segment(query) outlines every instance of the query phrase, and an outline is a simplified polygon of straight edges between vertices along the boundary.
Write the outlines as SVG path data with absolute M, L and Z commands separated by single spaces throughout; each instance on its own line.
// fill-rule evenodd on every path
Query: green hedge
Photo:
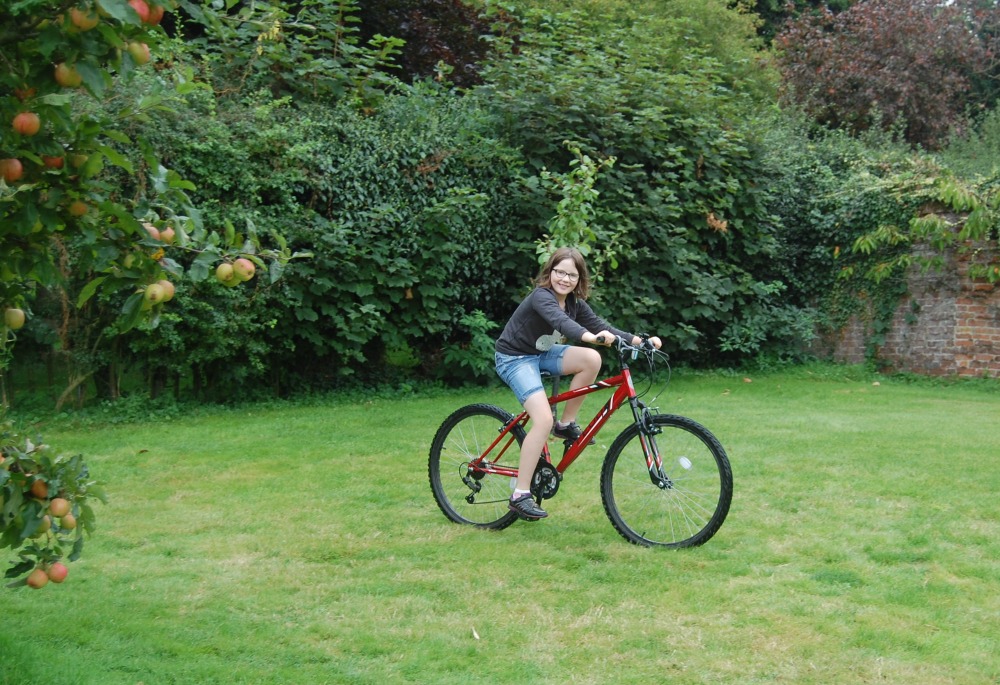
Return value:
M 500 107 L 509 139 L 523 149 L 530 168 L 564 170 L 569 162 L 564 140 L 573 141 L 590 156 L 617 160 L 597 178 L 595 260 L 607 262 L 598 302 L 609 318 L 626 326 L 657 332 L 666 339 L 668 348 L 681 360 L 699 363 L 735 363 L 749 355 L 799 345 L 803 327 L 771 326 L 779 319 L 808 321 L 799 310 L 783 303 L 782 284 L 770 282 L 779 222 L 768 210 L 761 150 L 742 120 L 745 104 L 740 95 L 726 88 L 714 59 L 661 42 L 639 25 L 626 28 L 599 25 L 577 15 L 539 15 L 523 36 L 516 54 L 487 72 L 490 99 Z
M 210 341 L 209 350 L 220 349 L 219 331 L 226 328 L 233 357 L 214 359 L 214 366 L 257 368 L 274 388 L 336 383 L 343 375 L 383 373 L 385 364 L 402 356 L 418 360 L 425 374 L 448 376 L 451 372 L 438 364 L 446 350 L 471 344 L 473 331 L 461 321 L 478 309 L 494 322 L 509 313 L 511 294 L 530 277 L 531 256 L 519 245 L 525 241 L 518 217 L 522 156 L 495 138 L 492 117 L 475 99 L 458 97 L 434 86 L 419 86 L 386 98 L 376 112 L 366 114 L 347 104 L 298 106 L 260 96 L 260 104 L 200 107 L 198 102 L 160 128 L 158 142 L 167 160 L 198 187 L 192 194 L 209 224 L 233 223 L 236 227 L 278 232 L 294 250 L 311 253 L 311 258 L 292 261 L 275 284 L 260 284 L 248 300 L 221 287 L 218 293 L 198 293 L 216 314 L 201 320 L 202 334 L 191 329 L 193 312 L 176 311 L 151 335 L 137 335 L 131 348 L 148 362 L 156 348 L 171 338 L 164 330 L 184 327 L 181 337 Z M 247 337 L 263 347 L 260 353 L 246 356 Z M 221 310 L 244 324 L 213 321 Z

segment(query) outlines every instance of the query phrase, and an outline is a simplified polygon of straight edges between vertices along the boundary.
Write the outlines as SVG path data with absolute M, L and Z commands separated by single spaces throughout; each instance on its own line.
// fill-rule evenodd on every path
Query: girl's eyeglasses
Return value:
M 570 282 L 576 282 L 579 278 L 579 274 L 569 273 L 559 269 L 553 269 L 551 273 L 558 279 L 563 280 L 567 280 Z

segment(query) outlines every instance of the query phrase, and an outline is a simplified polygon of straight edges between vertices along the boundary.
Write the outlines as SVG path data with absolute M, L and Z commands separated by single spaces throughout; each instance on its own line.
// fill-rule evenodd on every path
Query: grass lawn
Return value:
M 950 384 L 869 378 L 856 369 L 817 367 L 752 377 L 680 372 L 657 402 L 661 411 L 688 415 L 709 427 L 728 449 L 736 486 L 729 518 L 715 537 L 701 548 L 677 551 L 635 548 L 614 532 L 601 507 L 597 481 L 604 452 L 626 417 L 620 414 L 568 473 L 545 521 L 489 532 L 451 524 L 436 507 L 427 482 L 426 459 L 433 432 L 450 411 L 475 400 L 515 409 L 507 390 L 468 391 L 398 399 L 339 398 L 320 403 L 200 411 L 189 417 L 120 426 L 74 428 L 62 423 L 42 427 L 46 439 L 66 452 L 83 452 L 112 499 L 97 509 L 98 530 L 63 586 L 0 591 L 0 685 L 390 683 L 582 683 L 999 684 L 1000 663 L 1000 389 L 987 383 Z

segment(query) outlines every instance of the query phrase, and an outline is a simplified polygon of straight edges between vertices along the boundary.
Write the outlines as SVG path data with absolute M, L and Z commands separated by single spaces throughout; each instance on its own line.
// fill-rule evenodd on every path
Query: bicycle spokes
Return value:
M 453 521 L 491 528 L 503 528 L 516 521 L 516 515 L 509 511 L 507 503 L 511 494 L 510 473 L 516 473 L 519 451 L 517 447 L 523 439 L 525 431 L 518 425 L 510 425 L 512 416 L 502 409 L 491 405 L 469 405 L 454 412 L 442 425 L 435 436 L 431 449 L 428 470 L 430 482 L 435 499 L 444 514 Z
M 602 499 L 611 522 L 623 537 L 637 544 L 684 547 L 702 544 L 718 530 L 728 512 L 732 491 L 732 475 L 725 452 L 714 436 L 696 422 L 679 416 L 653 415 L 653 420 L 662 433 L 654 439 L 635 425 L 625 430 L 613 445 L 606 458 L 601 477 Z

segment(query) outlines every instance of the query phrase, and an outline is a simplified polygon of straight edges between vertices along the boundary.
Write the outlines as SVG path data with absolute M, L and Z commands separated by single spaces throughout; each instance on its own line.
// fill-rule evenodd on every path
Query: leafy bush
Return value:
M 251 289 L 229 290 L 210 282 L 193 299 L 183 286 L 155 337 L 140 331 L 128 338 L 129 357 L 152 373 L 195 378 L 197 388 L 246 386 L 251 379 L 271 390 L 331 384 L 348 374 L 380 374 L 387 350 L 412 348 L 424 373 L 434 376 L 442 348 L 466 340 L 461 317 L 478 309 L 494 320 L 506 313 L 511 290 L 518 284 L 516 215 L 521 157 L 492 137 L 492 116 L 473 98 L 464 99 L 433 85 L 417 85 L 385 98 L 378 110 L 365 113 L 346 102 L 333 107 L 273 99 L 264 91 L 237 101 L 219 101 L 206 92 L 191 94 L 188 111 L 166 116 L 153 135 L 162 155 L 194 182 L 193 196 L 207 224 L 253 227 L 263 235 L 275 232 L 287 237 L 288 249 L 313 256 L 288 263 L 276 283 L 253 281 Z
M 949 168 L 958 174 L 967 177 L 989 177 L 997 174 L 1000 169 L 1000 109 L 990 109 L 971 126 L 960 132 L 955 132 L 949 140 L 948 145 L 937 154 L 938 158 Z
M 460 327 L 468 336 L 468 340 L 456 342 L 444 348 L 439 373 L 444 380 L 455 382 L 485 382 L 496 380 L 495 367 L 494 342 L 499 333 L 501 326 L 490 320 L 479 309 L 461 317 L 458 323 Z
M 851 250 L 858 237 L 885 225 L 906 226 L 921 199 L 909 195 L 898 180 L 913 171 L 916 157 L 905 144 L 895 142 L 890 136 L 872 133 L 858 139 L 840 131 L 813 131 L 808 121 L 789 113 L 779 117 L 765 117 L 758 121 L 764 153 L 764 182 L 768 194 L 767 207 L 779 222 L 778 247 L 771 266 L 771 278 L 788 285 L 781 299 L 788 304 L 822 313 L 818 320 L 822 326 L 837 328 L 860 309 L 859 291 L 874 294 L 868 282 L 845 276 L 867 259 Z M 897 286 L 888 282 L 878 290 L 893 302 L 899 295 Z
M 367 117 L 344 108 L 311 110 L 313 148 L 309 152 L 309 181 L 299 199 L 317 218 L 292 230 L 292 244 L 315 253 L 315 258 L 289 269 L 283 296 L 294 312 L 295 328 L 314 353 L 332 354 L 339 373 L 352 373 L 358 366 L 350 361 L 380 360 L 385 349 L 406 344 L 425 357 L 437 352 L 459 332 L 455 322 L 478 308 L 493 320 L 506 308 L 511 286 L 517 282 L 511 245 L 516 238 L 516 196 L 511 190 L 520 174 L 520 156 L 491 138 L 490 116 L 474 100 L 456 98 L 441 90 L 417 88 L 407 95 L 391 96 L 377 113 Z
M 715 62 L 654 41 L 639 24 L 628 29 L 596 24 L 580 16 L 535 14 L 526 21 L 517 54 L 488 70 L 486 96 L 500 109 L 508 138 L 523 150 L 531 169 L 564 170 L 572 163 L 564 141 L 571 141 L 593 159 L 615 158 L 614 165 L 601 171 L 595 186 L 594 246 L 599 250 L 612 250 L 619 267 L 604 272 L 604 284 L 597 296 L 612 320 L 627 326 L 659 332 L 670 347 L 697 361 L 726 356 L 718 343 L 723 329 L 772 301 L 757 274 L 767 272 L 775 247 L 775 223 L 766 211 L 759 152 L 739 125 L 743 101 L 721 85 Z M 539 208 L 537 232 L 543 232 L 552 204 L 539 183 L 533 203 Z
M 563 0 L 515 0 L 511 4 L 519 8 L 521 14 L 530 16 L 533 10 L 542 10 L 552 16 L 572 11 L 586 18 L 596 33 L 607 27 L 636 31 L 636 39 L 656 45 L 662 55 L 670 55 L 662 64 L 665 72 L 686 69 L 689 59 L 704 65 L 710 63 L 716 71 L 719 82 L 741 100 L 759 103 L 772 101 L 778 85 L 778 73 L 767 62 L 764 43 L 758 35 L 759 17 L 747 8 L 748 3 L 738 3 L 725 0 L 578 0 L 568 3 Z
M 361 37 L 358 25 L 359 2 L 355 0 L 303 0 L 293 3 L 263 0 L 251 3 L 227 2 L 221 16 L 202 3 L 180 0 L 182 14 L 195 18 L 195 24 L 178 23 L 172 32 L 175 37 L 174 51 L 186 62 L 197 64 L 220 97 L 241 98 L 245 93 L 266 90 L 276 98 L 289 95 L 312 100 L 348 100 L 364 105 L 376 104 L 385 92 L 392 90 L 397 81 L 389 73 L 404 41 L 390 36 L 376 36 L 366 41 Z M 212 8 L 219 9 L 221 5 L 213 3 Z

